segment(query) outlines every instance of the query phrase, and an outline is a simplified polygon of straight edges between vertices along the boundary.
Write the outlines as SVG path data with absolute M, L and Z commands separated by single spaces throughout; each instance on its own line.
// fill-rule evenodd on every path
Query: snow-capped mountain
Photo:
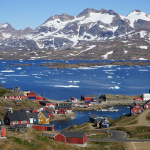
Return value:
M 139 38 L 146 36 L 149 37 L 148 29 L 150 28 L 150 15 L 140 11 L 141 10 L 136 10 L 132 12 L 125 17 L 117 13 L 112 10 L 108 10 L 108 11 L 104 9 L 98 10 L 88 8 L 76 16 L 71 16 L 67 14 L 57 15 L 52 16 L 34 30 L 29 29 L 21 30 L 16 30 L 7 23 L 0 24 L 0 49 L 3 50 L 49 50 L 64 50 L 73 49 L 78 46 L 87 44 L 93 42 L 103 42 L 108 41 L 117 40 L 130 34 L 134 32 L 135 33 L 143 34 L 143 36 L 139 36 Z M 140 32 L 140 30 L 144 32 Z

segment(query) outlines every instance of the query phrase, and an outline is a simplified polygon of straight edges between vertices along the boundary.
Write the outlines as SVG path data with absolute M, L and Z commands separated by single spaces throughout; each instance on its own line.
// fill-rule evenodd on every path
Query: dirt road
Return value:
M 149 150 L 150 148 L 150 142 L 129 142 L 131 143 L 126 143 L 127 149 L 128 150 Z M 150 111 L 150 109 L 145 109 L 144 112 L 143 112 L 139 115 L 137 119 L 138 119 L 138 123 L 136 125 L 137 126 L 150 126 L 150 121 L 146 120 L 146 116 Z M 135 125 L 127 125 L 130 126 L 135 126 Z

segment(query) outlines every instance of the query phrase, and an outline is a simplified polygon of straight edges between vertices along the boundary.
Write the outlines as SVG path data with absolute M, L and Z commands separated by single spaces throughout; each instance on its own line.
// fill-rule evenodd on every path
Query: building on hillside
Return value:
M 24 91 L 23 92 L 23 93 L 26 97 L 28 94 L 29 93 L 31 92 L 28 90 Z
M 3 88 L 1 83 L 0 85 L 0 89 Z
M 12 110 L 7 112 L 4 118 L 4 124 L 12 126 L 15 126 L 17 124 L 28 124 L 29 122 L 29 120 L 25 110 L 21 109 L 22 110 L 14 111 Z
M 38 101 L 38 103 L 44 106 L 48 107 L 55 108 L 55 103 L 50 101 L 46 101 L 42 100 L 44 101 Z
M 92 100 L 96 98 L 98 98 L 98 96 L 96 95 L 82 95 L 81 98 L 82 101 L 87 101 Z
M 97 115 L 92 114 L 94 115 L 89 115 L 89 122 L 93 123 L 97 122 L 95 121 L 100 118 L 100 119 L 103 118 Z
M 49 115 L 44 111 L 40 111 L 38 114 L 38 124 L 49 124 L 50 119 L 49 121 Z
M 26 132 L 27 130 L 27 124 L 16 124 L 14 127 L 14 132 Z
M 41 125 L 33 125 L 32 128 L 34 128 L 36 130 L 49 131 L 54 131 L 54 125 L 52 124 L 43 124 Z
M 139 104 L 137 104 L 134 102 L 130 107 L 130 114 L 132 115 L 140 113 L 144 110 L 142 105 L 141 107 Z
M 72 111 L 72 104 L 70 103 L 56 103 L 55 106 L 55 113 L 60 114 L 64 114 L 73 112 Z
M 27 113 L 27 115 L 29 119 L 29 123 L 32 124 L 38 124 L 38 112 L 34 112 L 36 113 Z
M 86 134 L 84 133 L 70 132 L 63 131 L 59 133 L 54 136 L 54 140 L 57 141 L 63 142 L 63 143 L 78 144 L 84 144 L 86 147 L 86 142 L 87 138 L 86 140 Z
M 18 87 L 14 87 L 13 90 L 15 92 L 20 92 L 20 88 Z
M 144 109 L 150 108 L 150 100 L 146 101 L 146 102 L 143 106 Z
M 20 91 L 18 92 L 8 93 L 4 94 L 4 98 L 7 99 L 12 99 L 21 100 L 21 99 L 23 95 L 24 94 Z

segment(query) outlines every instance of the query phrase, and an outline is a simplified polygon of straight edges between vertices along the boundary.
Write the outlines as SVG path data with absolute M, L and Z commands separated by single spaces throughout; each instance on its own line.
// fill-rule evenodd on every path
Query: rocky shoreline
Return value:
M 114 62 L 107 62 L 109 63 L 104 62 L 94 63 L 89 62 L 87 63 L 78 63 L 74 64 L 62 63 L 45 63 L 37 65 L 38 66 L 48 66 L 48 68 L 60 69 L 71 68 L 87 67 L 99 66 L 112 65 L 127 66 L 146 66 L 150 65 L 150 62 L 148 61 L 143 61 L 145 62 L 139 61 L 134 62 L 130 61 L 125 61 L 121 62 L 117 61 L 112 61 Z

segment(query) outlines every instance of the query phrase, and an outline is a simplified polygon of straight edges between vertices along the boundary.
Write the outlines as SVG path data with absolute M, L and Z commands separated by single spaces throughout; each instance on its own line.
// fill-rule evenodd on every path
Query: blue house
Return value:
M 36 113 L 27 113 L 27 115 L 29 119 L 29 123 L 32 124 L 38 124 L 38 112 L 34 112 Z

